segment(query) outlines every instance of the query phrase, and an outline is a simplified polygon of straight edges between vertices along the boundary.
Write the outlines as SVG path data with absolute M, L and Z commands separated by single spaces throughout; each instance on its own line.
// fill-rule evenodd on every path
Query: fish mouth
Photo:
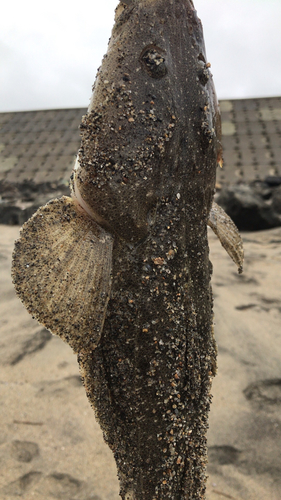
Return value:
M 116 28 L 118 28 L 126 22 L 129 18 L 131 13 L 135 6 L 135 1 L 133 0 L 120 0 L 120 1 L 115 10 L 115 24 L 113 28 L 113 32 Z

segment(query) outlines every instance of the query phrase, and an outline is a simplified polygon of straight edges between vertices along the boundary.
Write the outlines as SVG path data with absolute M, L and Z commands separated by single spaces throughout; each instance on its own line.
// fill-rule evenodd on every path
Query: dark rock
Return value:
M 272 208 L 276 214 L 281 215 L 281 185 L 280 185 L 273 190 L 272 199 Z
M 267 200 L 271 199 L 272 195 L 272 188 L 270 188 L 266 182 L 258 181 L 254 181 L 248 185 L 253 189 L 254 193 L 261 197 L 262 199 Z
M 60 197 L 64 195 L 69 195 L 69 187 L 58 183 L 46 183 L 36 184 L 32 181 L 25 181 L 21 184 L 17 183 L 9 183 L 4 181 L 0 181 L 0 224 L 15 225 L 21 225 L 33 215 L 39 207 L 46 204 L 49 200 Z
M 256 183 L 251 184 L 236 184 L 223 188 L 217 197 L 216 201 L 226 212 L 232 219 L 240 230 L 252 231 L 268 229 L 280 226 L 281 224 L 281 217 L 274 211 L 272 203 L 272 193 L 270 194 L 267 187 Z
M 281 185 L 281 176 L 267 176 L 264 180 L 264 181 L 268 186 L 272 187 Z
M 0 224 L 13 225 L 22 225 L 25 221 L 25 215 L 23 210 L 22 210 L 18 207 L 12 204 L 6 203 L 1 203 L 0 206 Z

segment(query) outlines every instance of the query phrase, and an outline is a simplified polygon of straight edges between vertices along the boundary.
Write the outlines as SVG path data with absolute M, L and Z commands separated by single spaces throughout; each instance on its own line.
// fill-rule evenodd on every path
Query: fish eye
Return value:
M 141 62 L 143 67 L 149 75 L 153 78 L 158 79 L 162 78 L 166 75 L 168 71 L 167 67 L 165 63 L 165 59 L 163 55 L 164 51 L 156 46 L 150 45 L 143 50 L 140 57 Z

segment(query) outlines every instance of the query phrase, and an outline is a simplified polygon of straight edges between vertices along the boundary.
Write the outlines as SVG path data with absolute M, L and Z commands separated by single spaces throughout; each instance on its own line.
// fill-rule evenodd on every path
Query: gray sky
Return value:
M 88 106 L 96 71 L 105 52 L 113 23 L 114 13 L 118 0 L 84 0 L 77 2 L 66 0 L 51 0 L 39 2 L 38 0 L 6 0 L 1 8 L 0 27 L 0 111 L 13 111 L 58 108 L 84 107 Z M 212 65 L 212 70 L 219 99 L 230 98 L 273 96 L 281 95 L 281 0 L 194 0 L 195 6 L 203 23 L 208 60 Z

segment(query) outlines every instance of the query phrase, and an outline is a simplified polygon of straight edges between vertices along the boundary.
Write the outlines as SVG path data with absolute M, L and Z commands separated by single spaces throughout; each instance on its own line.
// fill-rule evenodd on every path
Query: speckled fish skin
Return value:
M 161 197 L 171 198 L 180 193 L 184 206 L 190 197 L 196 198 L 200 206 L 204 203 L 207 216 L 213 194 L 215 171 L 218 157 L 221 153 L 220 142 L 220 117 L 212 78 L 207 64 L 201 23 L 190 0 L 171 1 L 131 1 L 117 18 L 107 52 L 98 74 L 89 111 L 82 123 L 82 146 L 78 156 L 80 165 L 75 174 L 77 187 L 82 197 L 104 226 L 126 240 L 135 242 L 147 236 L 150 230 L 149 223 Z M 193 217 L 195 206 L 187 213 L 187 217 Z
M 106 440 L 115 455 L 121 487 L 121 497 L 125 500 L 192 500 L 205 498 L 206 435 L 210 402 L 210 388 L 216 365 L 216 349 L 213 333 L 212 295 L 210 285 L 211 270 L 207 237 L 207 222 L 213 198 L 217 162 L 221 160 L 220 119 L 212 78 L 207 64 L 201 24 L 191 0 L 134 0 L 120 5 L 108 50 L 98 74 L 89 111 L 82 121 L 82 143 L 73 182 L 74 187 L 102 226 L 114 235 L 112 285 L 102 337 L 96 349 L 87 355 L 80 353 L 78 357 L 88 397 L 92 403 Z

